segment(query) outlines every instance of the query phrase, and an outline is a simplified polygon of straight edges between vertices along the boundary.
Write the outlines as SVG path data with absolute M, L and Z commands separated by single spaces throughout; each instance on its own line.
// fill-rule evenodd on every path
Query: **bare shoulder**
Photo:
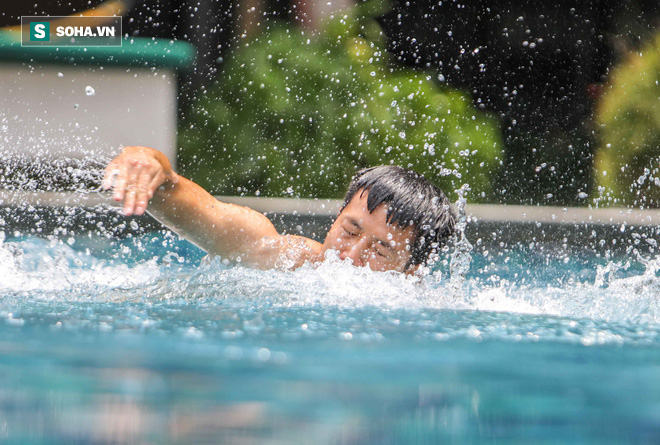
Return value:
M 261 258 L 254 264 L 261 268 L 268 269 L 273 268 L 283 270 L 290 270 L 295 269 L 301 266 L 306 262 L 315 262 L 320 260 L 322 256 L 322 244 L 314 240 L 302 236 L 292 235 L 280 235 L 282 236 L 264 238 L 259 249 Z
M 300 267 L 306 262 L 316 262 L 320 260 L 322 253 L 322 244 L 316 241 L 306 237 L 294 235 L 284 235 L 283 238 L 285 238 L 287 246 L 286 252 L 283 252 L 283 258 L 287 263 L 284 269 L 294 269 Z

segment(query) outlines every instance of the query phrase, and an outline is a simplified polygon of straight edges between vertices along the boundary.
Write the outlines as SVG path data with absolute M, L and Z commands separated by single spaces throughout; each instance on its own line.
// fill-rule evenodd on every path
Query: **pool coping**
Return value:
M 466 213 L 471 221 L 494 223 L 545 223 L 565 225 L 621 225 L 643 227 L 660 225 L 660 209 L 601 208 L 541 206 L 479 204 L 467 204 Z M 93 208 L 98 207 L 114 207 L 119 209 L 119 205 L 112 200 L 108 192 L 64 192 L 0 190 L 0 207 L 33 207 L 37 208 L 50 207 L 68 208 L 73 207 Z M 341 200 L 321 199 L 277 198 L 223 196 L 216 196 L 220 201 L 246 206 L 262 213 L 296 215 L 318 217 L 335 217 L 341 205 Z
M 122 38 L 122 46 L 80 47 L 62 46 L 58 47 L 50 46 L 22 46 L 20 24 L 17 30 L 0 29 L 0 62 L 11 62 L 35 64 L 49 64 L 76 66 L 86 66 L 84 65 L 111 67 L 111 66 L 122 67 L 128 66 L 146 68 L 169 68 L 180 71 L 190 70 L 194 64 L 197 54 L 196 47 L 187 41 L 170 39 L 145 37 L 134 37 Z

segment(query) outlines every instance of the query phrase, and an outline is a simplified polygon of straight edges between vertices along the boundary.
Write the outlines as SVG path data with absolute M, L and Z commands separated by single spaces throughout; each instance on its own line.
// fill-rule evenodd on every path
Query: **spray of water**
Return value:
M 454 251 L 451 257 L 450 270 L 450 277 L 453 293 L 458 296 L 463 288 L 467 274 L 468 274 L 471 262 L 471 252 L 473 248 L 466 236 L 465 232 L 467 225 L 466 205 L 467 201 L 465 195 L 470 189 L 469 184 L 465 184 L 457 191 L 458 197 L 458 201 L 456 205 L 458 219 L 456 227 L 455 243 Z
M 466 274 L 470 259 L 469 242 L 452 254 L 452 277 L 448 280 L 429 275 L 421 277 L 390 272 L 374 272 L 367 269 L 354 267 L 330 252 L 325 262 L 318 266 L 308 264 L 297 270 L 288 272 L 255 270 L 238 266 L 229 266 L 217 260 L 197 266 L 176 253 L 169 252 L 151 257 L 142 253 L 143 260 L 126 262 L 136 247 L 118 246 L 110 259 L 97 257 L 72 238 L 63 240 L 28 237 L 23 239 L 5 240 L 0 245 L 0 304 L 23 299 L 68 302 L 133 302 L 244 305 L 248 302 L 260 307 L 325 307 L 352 308 L 369 307 L 414 310 L 434 309 L 490 311 L 591 319 L 617 322 L 660 323 L 660 311 L 656 297 L 660 287 L 660 259 L 646 259 L 642 274 L 616 278 L 616 271 L 623 266 L 612 263 L 600 268 L 594 281 L 557 284 L 524 284 L 503 279 L 494 280 Z M 459 284 L 462 298 L 455 298 Z

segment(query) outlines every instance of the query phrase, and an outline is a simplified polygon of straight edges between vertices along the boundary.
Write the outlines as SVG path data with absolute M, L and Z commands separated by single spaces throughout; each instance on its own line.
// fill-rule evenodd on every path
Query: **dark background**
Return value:
M 496 185 L 500 203 L 566 205 L 585 203 L 578 197 L 580 192 L 591 192 L 593 154 L 598 142 L 592 114 L 610 68 L 647 38 L 660 23 L 660 1 L 626 0 L 576 1 L 558 0 L 553 2 L 485 0 L 468 2 L 415 0 L 391 2 L 392 10 L 379 19 L 387 38 L 390 51 L 401 64 L 438 73 L 439 81 L 471 93 L 476 105 L 500 116 L 505 142 L 505 160 Z M 239 20 L 237 2 L 202 0 L 129 0 L 130 11 L 124 14 L 124 32 L 130 35 L 180 39 L 190 41 L 198 47 L 198 62 L 193 70 L 181 76 L 180 108 L 183 115 L 195 96 L 205 89 L 221 71 L 223 58 L 230 52 Z M 69 14 L 102 3 L 98 1 L 36 1 L 26 5 L 2 6 L 1 24 L 17 23 L 19 15 L 42 14 Z M 292 21 L 296 19 L 291 1 L 270 0 L 261 2 L 266 11 L 265 17 Z

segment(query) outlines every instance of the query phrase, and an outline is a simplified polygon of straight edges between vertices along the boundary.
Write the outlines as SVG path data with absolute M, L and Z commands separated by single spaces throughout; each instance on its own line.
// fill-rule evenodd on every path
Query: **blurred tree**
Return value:
M 491 196 L 493 178 L 500 164 L 502 142 L 496 119 L 473 106 L 470 96 L 443 86 L 427 73 L 392 66 L 384 49 L 383 33 L 373 17 L 383 13 L 378 2 L 363 3 L 329 22 L 323 33 L 310 35 L 300 29 L 278 25 L 268 26 L 265 34 L 237 49 L 227 62 L 217 84 L 196 102 L 180 130 L 180 167 L 183 173 L 213 192 L 225 194 L 244 193 L 274 196 L 341 197 L 357 168 L 387 163 L 403 165 L 424 174 L 449 193 L 464 183 L 469 183 L 478 201 Z
M 658 30 L 649 42 L 636 51 L 630 53 L 628 58 L 613 70 L 608 84 L 596 109 L 596 119 L 600 129 L 600 143 L 595 158 L 596 182 L 606 196 L 604 201 L 620 205 L 649 206 L 656 207 L 660 206 L 660 30 Z

